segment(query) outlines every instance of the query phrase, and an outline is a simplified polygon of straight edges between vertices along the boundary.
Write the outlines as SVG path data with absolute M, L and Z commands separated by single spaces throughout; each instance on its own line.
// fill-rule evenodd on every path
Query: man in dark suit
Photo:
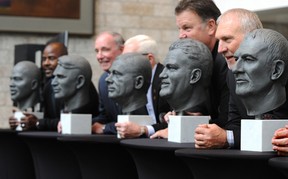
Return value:
M 92 119 L 93 124 L 92 127 L 92 133 L 103 134 L 118 134 L 115 127 L 115 123 L 117 122 L 117 114 L 121 114 L 121 110 L 117 103 L 108 97 L 108 91 L 107 84 L 105 80 L 109 74 L 109 70 L 117 56 L 121 54 L 123 50 L 124 46 L 124 40 L 122 36 L 118 33 L 114 32 L 104 31 L 97 36 L 95 42 L 95 49 L 97 61 L 99 62 L 100 66 L 104 72 L 101 76 L 98 83 L 99 97 L 100 98 L 99 105 L 99 115 Z
M 175 8 L 176 24 L 179 30 L 179 38 L 189 38 L 200 41 L 206 45 L 210 50 L 212 54 L 213 60 L 213 73 L 211 81 L 210 93 L 211 101 L 211 106 L 212 110 L 210 114 L 211 115 L 211 119 L 210 123 L 214 123 L 221 127 L 224 127 L 227 121 L 228 117 L 228 112 L 229 90 L 226 82 L 226 78 L 228 69 L 224 59 L 222 55 L 217 52 L 218 46 L 218 41 L 215 36 L 217 26 L 216 23 L 217 18 L 221 15 L 221 12 L 212 0 L 181 0 Z
M 126 138 L 128 137 L 130 138 L 139 137 L 141 133 L 140 130 L 145 131 L 146 136 L 149 136 L 155 133 L 158 129 L 161 122 L 161 114 L 166 113 L 171 110 L 169 105 L 165 99 L 161 98 L 159 94 L 161 87 L 161 82 L 159 76 L 162 71 L 164 67 L 159 61 L 157 57 L 157 50 L 158 50 L 156 41 L 150 37 L 146 35 L 137 35 L 130 38 L 125 42 L 124 47 L 123 53 L 136 52 L 140 53 L 144 56 L 146 56 L 150 63 L 152 68 L 152 73 L 151 84 L 148 91 L 147 96 L 148 103 L 146 105 L 147 110 L 149 114 L 153 119 L 155 125 L 140 126 L 134 123 L 130 122 L 120 123 L 116 123 L 117 130 L 120 130 Z
M 235 87 L 236 83 L 232 72 L 229 69 L 227 76 L 227 81 L 230 93 L 229 102 L 229 110 L 228 121 L 226 125 L 222 128 L 216 125 L 206 126 L 196 128 L 195 133 L 195 144 L 196 148 L 240 148 L 240 129 L 241 119 L 243 118 L 247 119 L 253 116 L 248 116 L 245 108 L 243 104 L 235 93 Z M 219 39 L 219 43 L 218 52 L 223 54 L 227 63 L 229 68 L 232 69 L 236 62 L 234 56 L 235 51 L 237 50 L 246 33 L 255 29 L 262 28 L 262 24 L 256 13 L 254 13 L 245 9 L 232 9 L 225 12 L 219 17 L 217 21 L 218 25 L 216 33 L 216 37 Z

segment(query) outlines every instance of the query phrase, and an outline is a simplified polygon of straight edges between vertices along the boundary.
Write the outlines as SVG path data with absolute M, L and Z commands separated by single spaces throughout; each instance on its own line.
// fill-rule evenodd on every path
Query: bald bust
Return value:
M 275 109 L 285 103 L 286 99 L 286 93 L 285 86 L 287 82 L 288 74 L 287 68 L 288 62 L 288 43 L 286 38 L 282 34 L 270 29 L 256 29 L 246 35 L 240 46 L 234 55 L 236 59 L 236 64 L 233 68 L 232 71 L 235 77 L 236 83 L 236 93 L 243 103 L 247 110 L 247 114 L 251 116 L 257 116 Z
M 108 96 L 117 102 L 122 108 L 123 113 L 129 114 L 134 111 L 142 107 L 146 107 L 147 99 L 146 95 L 150 84 L 152 72 L 151 65 L 147 59 L 147 57 L 138 53 L 132 52 L 130 53 L 126 53 L 119 56 L 116 59 L 109 70 L 110 73 L 106 80 L 108 87 Z
M 54 93 L 56 99 L 60 99 L 64 101 L 65 109 L 67 112 L 71 112 L 76 109 L 88 103 L 90 99 L 89 94 L 89 85 L 91 85 L 92 71 L 91 67 L 88 61 L 84 57 L 76 55 L 65 55 L 58 58 L 58 64 L 53 74 L 55 76 L 52 81 L 52 85 Z
M 27 110 L 29 108 L 34 108 L 34 107 L 40 100 L 40 95 L 39 91 L 41 82 L 40 83 L 41 78 L 41 74 L 40 70 L 35 64 L 35 63 L 28 61 L 21 61 L 16 64 L 13 69 L 11 77 L 10 86 L 11 99 L 16 103 L 18 108 L 23 111 Z

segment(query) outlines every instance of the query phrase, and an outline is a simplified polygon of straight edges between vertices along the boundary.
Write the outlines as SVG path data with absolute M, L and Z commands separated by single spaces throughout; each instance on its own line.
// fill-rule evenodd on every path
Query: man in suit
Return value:
M 151 84 L 148 91 L 147 96 L 148 102 L 146 105 L 147 110 L 149 114 L 153 119 L 155 125 L 140 126 L 132 122 L 116 123 L 117 130 L 120 130 L 124 136 L 130 138 L 139 137 L 141 129 L 144 130 L 147 137 L 148 137 L 156 132 L 160 125 L 156 125 L 161 123 L 161 114 L 170 111 L 170 107 L 166 100 L 160 97 L 159 93 L 161 88 L 161 83 L 159 75 L 162 71 L 164 67 L 159 61 L 157 57 L 157 52 L 158 50 L 156 41 L 150 37 L 146 35 L 140 34 L 142 35 L 137 35 L 130 38 L 125 41 L 124 47 L 123 54 L 131 52 L 137 52 L 145 56 L 150 63 L 152 68 L 152 73 Z
M 220 11 L 213 1 L 214 0 L 180 0 L 175 8 L 176 24 L 179 30 L 179 38 L 188 38 L 198 40 L 205 44 L 210 50 L 212 54 L 213 60 L 213 73 L 211 81 L 210 93 L 211 101 L 211 119 L 210 123 L 214 123 L 221 127 L 224 127 L 227 121 L 228 117 L 228 112 L 229 90 L 226 82 L 226 78 L 228 69 L 224 59 L 222 55 L 217 52 L 218 46 L 218 41 L 215 36 L 217 26 L 216 23 L 217 18 L 221 15 Z
M 230 93 L 229 102 L 229 110 L 228 121 L 226 125 L 222 127 L 215 125 L 211 125 L 209 126 L 205 125 L 197 127 L 195 131 L 195 148 L 240 148 L 240 124 L 242 118 L 248 119 L 249 118 L 253 118 L 252 116 L 248 116 L 245 107 L 236 94 L 235 91 L 236 84 L 235 79 L 231 70 L 229 70 L 227 76 L 227 81 L 229 88 Z M 263 28 L 262 24 L 256 13 L 250 11 L 245 9 L 240 9 L 232 9 L 225 12 L 217 19 L 218 27 L 217 26 L 216 36 L 219 40 L 218 52 L 223 54 L 227 63 L 229 68 L 232 69 L 236 62 L 234 58 L 234 53 L 238 48 L 246 33 L 259 28 Z
M 121 110 L 117 103 L 108 97 L 108 91 L 107 84 L 105 80 L 109 74 L 109 70 L 117 56 L 118 56 L 122 53 L 124 46 L 124 39 L 119 33 L 115 32 L 104 31 L 97 36 L 95 42 L 95 49 L 97 61 L 99 62 L 100 66 L 104 72 L 101 76 L 98 83 L 99 97 L 100 98 L 99 105 L 99 115 L 92 119 L 93 124 L 92 127 L 92 133 L 101 134 L 118 134 L 115 127 L 115 123 L 117 122 L 117 114 L 121 114 Z

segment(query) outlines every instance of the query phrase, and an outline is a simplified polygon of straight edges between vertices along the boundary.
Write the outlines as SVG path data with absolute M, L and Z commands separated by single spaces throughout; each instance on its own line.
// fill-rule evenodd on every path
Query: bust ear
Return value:
M 78 89 L 82 88 L 82 85 L 83 87 L 85 83 L 85 79 L 84 75 L 78 75 L 77 80 L 77 84 L 76 88 Z
M 190 80 L 190 84 L 194 84 L 198 82 L 200 80 L 202 73 L 201 69 L 197 68 L 195 70 L 194 68 L 191 72 Z
M 141 89 L 143 87 L 144 83 L 144 77 L 140 75 L 136 77 L 135 80 L 135 89 Z
M 38 84 L 39 85 L 37 80 L 33 80 L 31 84 L 31 88 L 32 90 L 36 90 L 38 88 Z
M 285 69 L 285 62 L 282 60 L 276 60 L 274 61 L 273 61 L 272 65 L 272 69 L 271 80 L 276 80 L 281 77 L 281 76 Z

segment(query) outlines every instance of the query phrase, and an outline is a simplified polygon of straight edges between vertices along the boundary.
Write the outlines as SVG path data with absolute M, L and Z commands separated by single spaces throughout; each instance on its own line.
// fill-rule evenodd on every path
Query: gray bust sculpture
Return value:
M 200 112 L 203 110 L 202 106 L 208 110 L 210 101 L 209 94 L 209 88 L 211 80 L 213 62 L 211 53 L 207 46 L 200 42 L 195 40 L 189 39 L 180 39 L 171 44 L 169 48 L 169 52 L 164 60 L 164 65 L 165 67 L 160 75 L 161 81 L 162 81 L 161 86 L 160 95 L 168 100 L 167 101 L 173 109 L 175 111 L 181 113 L 185 111 L 194 112 Z
M 232 70 L 234 74 L 236 82 L 236 93 L 240 98 L 246 108 L 248 115 L 259 117 L 259 115 L 277 108 L 286 101 L 286 95 L 285 86 L 287 81 L 288 75 L 287 67 L 288 63 L 288 43 L 286 38 L 282 34 L 270 29 L 256 29 L 246 35 L 235 54 L 236 64 Z
M 13 69 L 11 77 L 10 86 L 11 99 L 16 103 L 18 108 L 23 111 L 28 109 L 29 108 L 34 108 L 36 104 L 38 104 L 40 100 L 40 94 L 41 74 L 40 70 L 33 62 L 27 61 L 21 61 L 16 64 Z
M 60 99 L 64 101 L 65 109 L 66 112 L 70 112 L 88 103 L 89 103 L 89 85 L 91 84 L 92 72 L 91 67 L 89 63 L 84 57 L 76 55 L 66 55 L 59 57 L 57 66 L 53 74 L 55 76 L 51 83 L 54 91 L 55 98 Z
M 121 107 L 123 113 L 127 114 L 140 108 L 146 105 L 147 101 L 146 95 L 149 87 L 152 73 L 151 65 L 147 59 L 147 57 L 141 54 L 132 52 L 134 53 L 126 53 L 118 56 L 114 62 L 109 70 L 110 73 L 106 80 L 108 88 L 108 97 L 116 101 Z

